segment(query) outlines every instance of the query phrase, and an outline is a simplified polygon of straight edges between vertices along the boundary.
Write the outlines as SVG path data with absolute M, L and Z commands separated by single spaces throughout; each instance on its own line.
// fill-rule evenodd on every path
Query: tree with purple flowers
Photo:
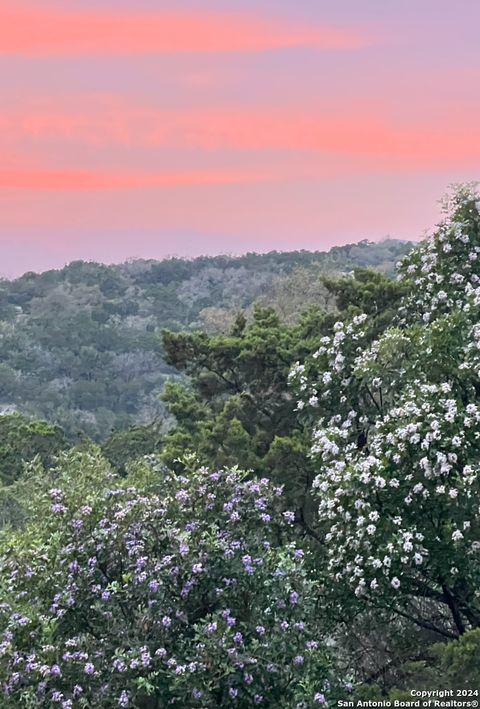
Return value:
M 265 479 L 254 480 L 235 469 L 216 472 L 192 468 L 185 477 L 167 471 L 153 459 L 143 462 L 126 482 L 115 478 L 98 455 L 92 451 L 65 457 L 53 480 L 39 473 L 35 495 L 36 516 L 24 529 L 4 538 L 1 561 L 2 604 L 0 608 L 0 671 L 5 707 L 127 707 L 149 709 L 165 707 L 315 707 L 335 695 L 325 648 L 324 626 L 317 605 L 316 583 L 309 570 L 308 554 L 295 543 L 292 533 L 292 516 L 282 508 L 282 490 Z

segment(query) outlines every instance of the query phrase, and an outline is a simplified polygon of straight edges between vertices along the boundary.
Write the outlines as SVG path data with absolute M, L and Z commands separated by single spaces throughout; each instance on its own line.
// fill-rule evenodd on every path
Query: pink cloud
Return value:
M 61 192 L 70 191 L 82 191 L 115 190 L 160 187 L 165 188 L 189 186 L 240 184 L 265 181 L 269 176 L 264 172 L 231 172 L 207 170 L 184 172 L 163 172 L 159 173 L 91 171 L 71 169 L 33 168 L 11 167 L 7 169 L 0 169 L 0 188 L 23 190 L 57 191 Z
M 166 110 L 134 105 L 118 97 L 99 96 L 79 97 L 62 101 L 63 107 L 56 100 L 26 103 L 5 111 L 0 116 L 0 146 L 22 145 L 26 139 L 41 148 L 44 141 L 50 141 L 67 140 L 78 147 L 80 158 L 82 145 L 97 145 L 100 150 L 115 146 L 189 148 L 204 151 L 206 160 L 211 151 L 231 150 L 255 154 L 256 160 L 262 155 L 268 164 L 268 151 L 302 152 L 311 156 L 311 164 L 318 163 L 318 153 L 366 159 L 391 167 L 420 169 L 439 167 L 477 165 L 480 158 L 480 132 L 476 110 L 460 117 L 444 113 L 430 126 L 412 124 L 384 114 L 378 106 L 371 104 L 337 106 L 335 112 L 327 108 L 297 109 L 219 109 Z
M 327 50 L 349 50 L 362 48 L 371 42 L 361 31 L 330 26 L 308 26 L 271 19 L 253 13 L 198 11 L 164 11 L 150 12 L 82 9 L 68 10 L 53 8 L 40 9 L 31 3 L 15 2 L 2 2 L 0 9 L 0 54 L 29 56 L 122 55 L 180 52 L 255 52 L 281 48 L 310 47 Z

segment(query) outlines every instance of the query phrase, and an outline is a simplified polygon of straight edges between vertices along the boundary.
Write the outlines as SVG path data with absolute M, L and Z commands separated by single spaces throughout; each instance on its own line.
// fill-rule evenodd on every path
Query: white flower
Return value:
M 362 579 L 359 583 L 355 590 L 355 594 L 358 596 L 362 595 L 364 594 L 366 589 L 365 590 L 366 583 L 364 579 Z
M 452 534 L 452 540 L 455 541 L 460 541 L 462 538 L 463 540 L 463 535 L 461 531 L 459 530 L 455 530 Z
M 397 577 L 393 577 L 392 581 L 391 579 L 391 584 L 393 588 L 397 590 L 400 586 L 401 585 L 400 581 Z

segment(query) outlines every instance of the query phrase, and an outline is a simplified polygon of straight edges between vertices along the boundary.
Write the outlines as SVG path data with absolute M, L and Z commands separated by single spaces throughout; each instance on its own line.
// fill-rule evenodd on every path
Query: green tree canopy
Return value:
M 50 424 L 44 421 L 30 421 L 19 413 L 0 415 L 0 480 L 3 485 L 11 483 L 20 477 L 25 464 L 33 460 L 37 456 L 43 465 L 47 466 L 51 465 L 56 455 L 68 446 L 63 430 L 58 426 Z

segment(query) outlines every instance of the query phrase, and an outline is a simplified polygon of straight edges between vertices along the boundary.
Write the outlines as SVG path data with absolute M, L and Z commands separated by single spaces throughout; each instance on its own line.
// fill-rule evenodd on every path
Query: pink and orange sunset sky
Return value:
M 437 201 L 452 183 L 480 178 L 480 2 L 473 0 L 131 0 L 0 0 L 0 275 L 11 277 L 28 270 L 44 270 L 78 258 L 117 262 L 127 258 L 324 248 L 365 238 L 417 238 L 440 218 Z

